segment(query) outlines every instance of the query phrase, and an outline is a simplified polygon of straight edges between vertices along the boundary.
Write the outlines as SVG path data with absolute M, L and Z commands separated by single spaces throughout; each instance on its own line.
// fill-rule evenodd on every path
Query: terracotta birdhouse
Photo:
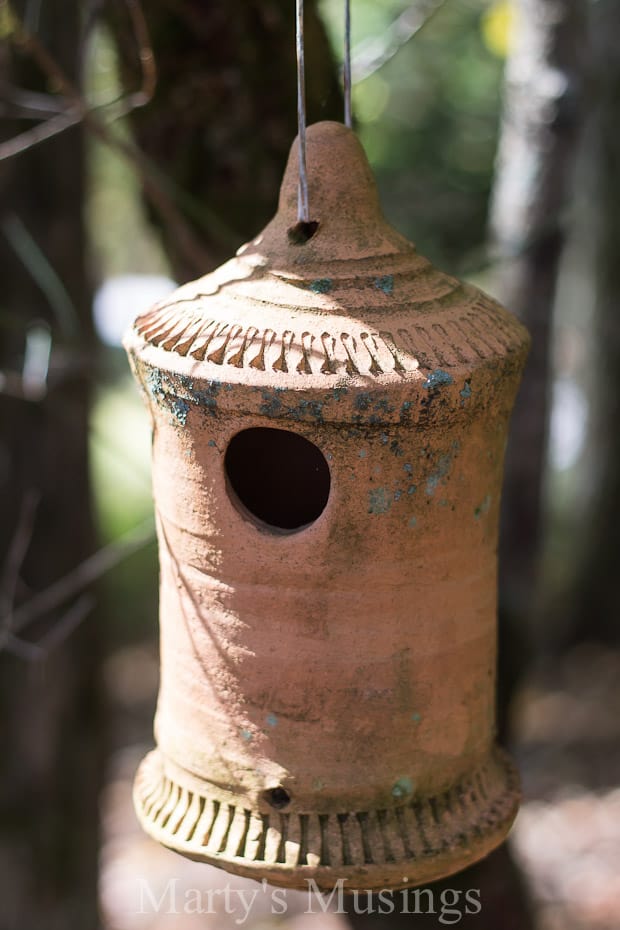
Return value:
M 511 762 L 494 744 L 496 641 L 496 544 L 502 468 L 508 421 L 527 351 L 528 335 L 518 320 L 482 292 L 437 270 L 385 221 L 365 154 L 353 132 L 338 123 L 319 123 L 307 131 L 307 165 L 312 223 L 297 224 L 297 154 L 293 147 L 274 220 L 221 269 L 183 287 L 136 321 L 125 342 L 153 422 L 153 477 L 160 559 L 161 682 L 155 728 L 157 747 L 141 764 L 134 791 L 138 815 L 148 834 L 184 855 L 283 886 L 331 888 L 342 877 L 348 889 L 378 889 L 423 883 L 454 872 L 484 856 L 504 839 L 517 809 L 519 783 Z

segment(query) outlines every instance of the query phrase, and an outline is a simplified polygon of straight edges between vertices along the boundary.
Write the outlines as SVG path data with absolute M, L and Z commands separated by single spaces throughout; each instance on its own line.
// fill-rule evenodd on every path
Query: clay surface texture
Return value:
M 520 322 L 484 293 L 435 269 L 383 219 L 369 165 L 354 134 L 339 123 L 319 123 L 308 130 L 307 155 L 313 234 L 297 225 L 297 146 L 291 152 L 277 215 L 261 234 L 218 270 L 183 287 L 137 320 L 125 343 L 153 422 L 153 475 L 160 557 L 161 682 L 155 729 L 158 748 L 145 759 L 136 778 L 135 806 L 146 831 L 182 854 L 280 885 L 306 889 L 309 877 L 326 890 L 344 877 L 347 888 L 376 889 L 419 884 L 455 872 L 490 852 L 507 834 L 518 804 L 518 779 L 510 760 L 494 746 L 496 639 L 496 545 L 503 458 L 510 414 L 530 341 Z

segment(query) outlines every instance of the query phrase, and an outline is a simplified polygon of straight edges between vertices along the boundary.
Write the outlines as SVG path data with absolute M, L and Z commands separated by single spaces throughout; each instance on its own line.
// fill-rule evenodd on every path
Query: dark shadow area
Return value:
M 496 930 L 534 930 L 535 925 L 531 914 L 526 887 L 523 878 L 512 857 L 508 846 L 504 844 L 484 860 L 457 874 L 417 889 L 406 889 L 382 898 L 375 894 L 369 898 L 365 892 L 356 897 L 352 895 L 345 898 L 348 922 L 352 930 L 381 930 L 388 927 L 392 930 L 407 930 L 411 927 L 431 929 L 457 925 L 462 930 L 482 930 L 487 927 Z M 390 900 L 394 905 L 394 912 L 388 912 Z

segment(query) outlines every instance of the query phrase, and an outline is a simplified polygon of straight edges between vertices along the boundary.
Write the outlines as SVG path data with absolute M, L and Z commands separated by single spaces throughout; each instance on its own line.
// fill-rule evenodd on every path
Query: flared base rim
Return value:
M 487 762 L 449 789 L 433 797 L 419 798 L 388 810 L 343 812 L 338 814 L 288 813 L 276 812 L 266 814 L 218 800 L 205 781 L 197 791 L 195 778 L 185 784 L 177 771 L 172 779 L 165 771 L 163 758 L 158 749 L 148 754 L 139 767 L 134 786 L 134 801 L 138 818 L 145 831 L 163 845 L 195 861 L 202 861 L 236 874 L 292 889 L 330 891 L 339 884 L 345 891 L 394 889 L 411 887 L 446 877 L 485 857 L 504 840 L 516 815 L 520 794 L 518 773 L 506 753 L 495 747 Z

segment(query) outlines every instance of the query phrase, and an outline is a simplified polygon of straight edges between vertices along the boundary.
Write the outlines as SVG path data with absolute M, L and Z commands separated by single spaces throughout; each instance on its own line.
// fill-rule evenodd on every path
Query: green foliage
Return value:
M 98 392 L 91 417 L 90 451 L 93 480 L 98 493 L 98 519 L 101 533 L 105 541 L 115 539 L 145 519 L 152 510 L 149 461 L 150 441 L 148 417 L 141 402 L 134 382 L 127 373 L 114 383 L 101 386 Z
M 484 245 L 488 200 L 491 188 L 500 112 L 500 95 L 503 62 L 488 46 L 488 3 L 483 0 L 447 0 L 434 16 L 377 71 L 354 86 L 353 104 L 359 132 L 377 176 L 387 216 L 403 233 L 416 242 L 420 250 L 442 266 L 454 270 L 472 267 Z M 358 0 L 352 4 L 354 63 L 355 49 L 368 39 L 381 40 L 397 17 L 406 9 L 406 4 L 394 2 L 375 3 L 370 0 Z M 342 54 L 341 0 L 324 0 L 322 7 L 337 56 Z
M 106 349 L 107 377 L 98 387 L 90 422 L 90 450 L 91 474 L 100 542 L 104 544 L 118 539 L 149 517 L 153 510 L 150 476 L 150 432 L 148 415 L 129 372 L 123 350 Z M 116 644 L 133 640 L 156 630 L 158 578 L 156 546 L 154 540 L 151 544 L 131 555 L 104 576 L 101 588 L 104 612 L 108 620 L 106 631 L 107 642 Z
M 169 274 L 169 265 L 157 235 L 147 222 L 140 192 L 140 181 L 133 166 L 121 155 L 95 136 L 90 134 L 87 138 L 89 162 L 89 184 L 86 202 L 86 212 L 96 276 L 102 280 L 110 276 L 131 273 Z M 89 100 L 108 101 L 122 96 L 117 52 L 108 31 L 101 25 L 95 30 L 90 48 L 89 65 L 87 72 L 87 85 Z M 116 121 L 114 129 L 118 136 L 126 141 L 132 137 L 125 119 Z

